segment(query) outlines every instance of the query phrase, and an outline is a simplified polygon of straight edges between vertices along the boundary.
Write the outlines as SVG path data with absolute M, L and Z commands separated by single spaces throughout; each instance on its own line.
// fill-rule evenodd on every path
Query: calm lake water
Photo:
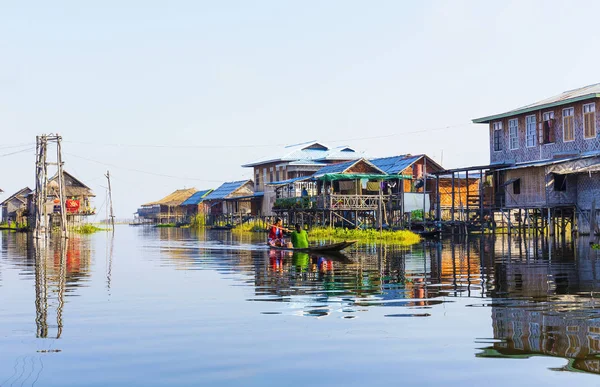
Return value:
M 388 247 L 353 247 L 344 256 L 324 257 L 267 251 L 260 236 L 215 232 L 119 226 L 112 239 L 108 233 L 72 237 L 65 243 L 55 241 L 38 249 L 26 234 L 0 232 L 0 386 L 104 386 L 229 385 L 234 386 L 307 385 L 312 386 L 419 385 L 554 385 L 600 385 L 600 259 L 586 239 L 559 244 L 492 236 L 459 241 L 425 242 L 407 249 Z

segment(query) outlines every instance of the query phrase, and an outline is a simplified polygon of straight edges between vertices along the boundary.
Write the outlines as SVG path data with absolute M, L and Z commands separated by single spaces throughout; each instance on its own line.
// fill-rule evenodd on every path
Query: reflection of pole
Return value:
M 64 303 L 64 297 L 66 281 L 66 267 L 67 245 L 65 240 L 60 241 L 60 263 L 58 285 L 58 295 L 57 318 L 57 339 L 61 337 L 63 325 L 62 318 L 62 314 Z
M 47 316 L 47 293 L 46 272 L 45 261 L 42 256 L 41 247 L 36 240 L 32 246 L 33 250 L 33 254 L 35 261 L 35 279 L 36 283 L 35 287 L 36 293 L 36 298 L 35 302 L 36 310 L 36 325 L 37 329 L 36 333 L 36 337 L 41 338 L 46 338 L 48 333 Z

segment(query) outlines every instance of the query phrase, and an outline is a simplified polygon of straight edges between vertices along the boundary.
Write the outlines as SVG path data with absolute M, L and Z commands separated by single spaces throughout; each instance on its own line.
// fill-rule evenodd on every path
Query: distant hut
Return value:
M 2 209 L 2 222 L 6 223 L 10 221 L 15 223 L 20 224 L 24 223 L 26 219 L 27 201 L 27 195 L 33 191 L 29 188 L 25 187 L 12 195 L 2 202 L 0 205 Z
M 212 192 L 213 192 L 213 189 L 208 189 L 195 192 L 192 196 L 185 200 L 181 205 L 184 210 L 186 221 L 188 223 L 191 219 L 200 214 L 207 214 L 208 206 L 204 201 L 206 196 Z
M 189 189 L 181 189 L 177 190 L 163 198 L 157 201 L 147 203 L 142 205 L 137 212 L 138 217 L 147 221 L 154 223 L 179 223 L 184 221 L 186 216 L 184 208 L 180 205 L 197 192 L 195 188 L 191 188 Z

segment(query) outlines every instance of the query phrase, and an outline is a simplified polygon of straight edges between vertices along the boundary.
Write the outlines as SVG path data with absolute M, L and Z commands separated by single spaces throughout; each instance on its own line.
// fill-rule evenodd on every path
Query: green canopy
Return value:
M 326 174 L 316 177 L 317 180 L 329 182 L 333 181 L 344 180 L 358 180 L 362 179 L 377 180 L 401 180 L 412 179 L 413 177 L 409 175 L 389 175 L 369 174 L 353 173 L 349 174 L 337 173 L 329 173 L 331 174 Z

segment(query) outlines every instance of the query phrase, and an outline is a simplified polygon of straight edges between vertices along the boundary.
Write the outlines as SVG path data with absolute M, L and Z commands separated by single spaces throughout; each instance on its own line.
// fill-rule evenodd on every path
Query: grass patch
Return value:
M 161 223 L 163 224 L 158 224 L 154 227 L 163 228 L 176 227 L 176 224 L 174 223 Z
M 100 231 L 107 231 L 109 230 L 105 228 L 101 228 L 91 224 L 82 224 L 84 225 L 74 226 L 69 229 L 69 230 L 75 233 L 82 234 L 91 234 Z
M 237 232 L 266 232 L 267 230 L 265 223 L 257 220 L 251 220 L 253 221 L 246 222 L 236 226 L 232 229 L 232 231 Z
M 408 230 L 388 231 L 380 231 L 372 229 L 364 230 L 360 229 L 330 228 L 318 227 L 310 230 L 309 233 L 309 238 L 314 239 L 348 240 L 355 240 L 366 243 L 373 242 L 378 242 L 403 245 L 411 245 L 420 242 L 421 239 L 419 235 Z
M 199 214 L 197 215 L 191 219 L 189 226 L 191 228 L 201 229 L 206 227 L 206 219 L 204 215 L 203 214 Z

